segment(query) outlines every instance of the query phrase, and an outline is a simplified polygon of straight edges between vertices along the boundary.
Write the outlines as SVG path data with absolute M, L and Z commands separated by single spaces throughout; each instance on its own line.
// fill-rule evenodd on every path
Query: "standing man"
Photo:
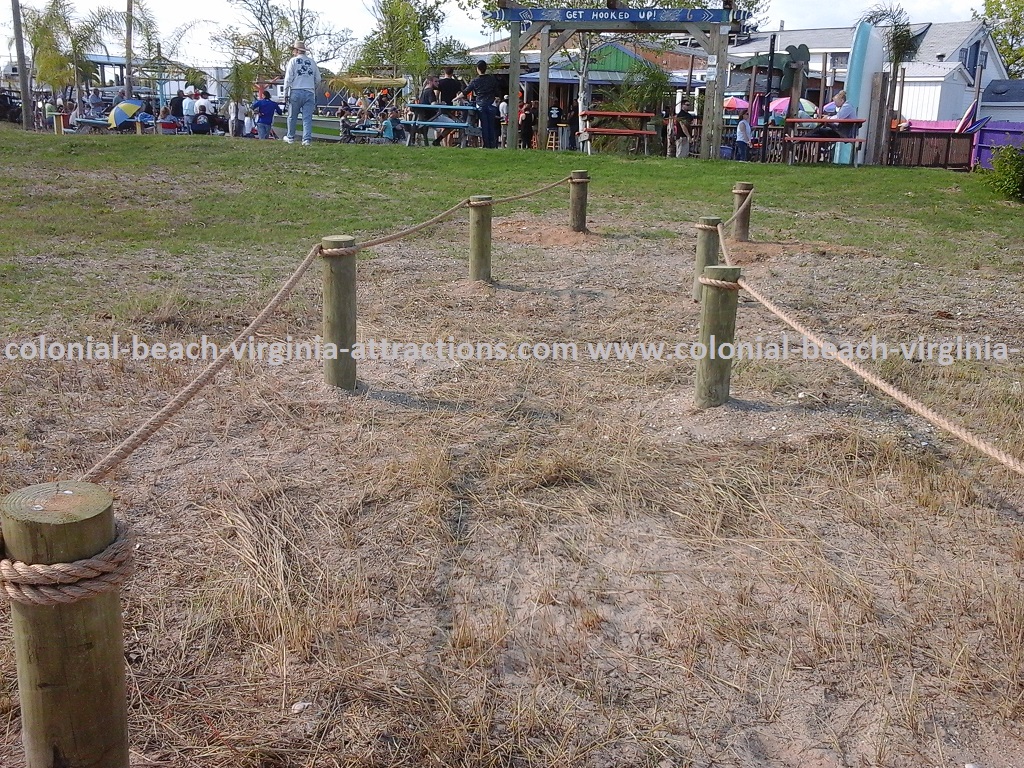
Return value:
M 287 64 L 284 83 L 285 95 L 288 107 L 287 133 L 283 140 L 287 143 L 294 143 L 297 116 L 301 112 L 303 120 L 302 146 L 310 146 L 312 138 L 312 121 L 317 92 L 321 84 L 321 74 L 316 62 L 306 55 L 305 43 L 297 40 L 293 45 L 293 56 Z
M 437 82 L 437 89 L 441 103 L 452 106 L 455 98 L 465 87 L 465 83 L 459 78 L 455 77 L 453 67 L 445 67 L 443 76 Z
M 484 148 L 497 148 L 497 139 L 495 127 L 498 112 L 494 104 L 494 99 L 498 94 L 499 85 L 497 79 L 492 75 L 487 73 L 487 61 L 480 59 L 476 65 L 478 76 L 469 83 L 464 90 L 464 95 L 473 94 L 474 100 L 479 112 L 481 130 Z
M 185 94 L 183 90 L 178 90 L 177 95 L 169 100 L 169 105 L 170 115 L 183 122 L 184 113 L 183 112 L 183 104 L 185 100 Z
M 196 99 L 197 95 L 194 90 L 191 94 L 186 96 L 182 104 L 183 118 L 183 122 L 188 132 L 192 133 L 192 125 L 196 112 Z

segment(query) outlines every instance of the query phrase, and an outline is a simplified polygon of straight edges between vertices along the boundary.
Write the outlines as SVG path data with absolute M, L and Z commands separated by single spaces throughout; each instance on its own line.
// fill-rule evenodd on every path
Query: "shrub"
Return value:
M 992 161 L 992 170 L 988 177 L 989 182 L 997 191 L 1014 200 L 1024 201 L 1024 149 L 1011 146 L 1004 146 L 995 150 Z

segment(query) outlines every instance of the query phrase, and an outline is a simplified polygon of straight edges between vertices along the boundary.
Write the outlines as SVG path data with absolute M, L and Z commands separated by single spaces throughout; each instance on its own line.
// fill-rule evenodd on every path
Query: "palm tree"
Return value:
M 878 4 L 868 9 L 861 18 L 862 21 L 878 26 L 883 26 L 885 38 L 886 52 L 889 65 L 889 79 L 886 97 L 886 118 L 883 130 L 883 141 L 879 143 L 887 157 L 891 135 L 891 123 L 895 107 L 898 83 L 898 72 L 901 64 L 911 59 L 916 51 L 916 42 L 910 26 L 909 14 L 899 4 Z
M 110 11 L 103 9 L 95 10 L 84 18 L 78 19 L 69 0 L 51 0 L 42 10 L 25 13 L 26 35 L 32 48 L 32 58 L 35 66 L 37 79 L 55 88 L 74 88 L 80 111 L 84 111 L 82 87 L 95 78 L 94 69 L 87 60 L 86 55 L 97 48 L 105 49 L 105 34 L 110 26 Z

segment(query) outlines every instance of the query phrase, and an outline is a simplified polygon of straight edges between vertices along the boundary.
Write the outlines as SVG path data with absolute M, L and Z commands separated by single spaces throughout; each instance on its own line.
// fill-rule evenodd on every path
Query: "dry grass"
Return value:
M 353 398 L 325 390 L 312 363 L 271 369 L 239 363 L 111 478 L 121 512 L 141 531 L 140 573 L 125 592 L 134 762 L 139 766 L 291 768 L 406 766 L 922 766 L 1024 761 L 1018 728 L 1024 702 L 1024 551 L 1018 483 L 823 364 L 748 365 L 736 371 L 736 405 L 701 414 L 689 408 L 693 365 L 364 363 L 365 392 Z M 450 334 L 471 339 L 638 338 L 691 339 L 696 319 L 685 274 L 693 242 L 595 236 L 548 249 L 496 240 L 496 290 L 465 285 L 455 235 L 449 246 L 404 245 L 360 264 L 363 335 L 426 340 Z M 194 373 L 182 365 L 0 367 L 0 484 L 5 488 L 76 474 Z M 881 370 L 935 405 L 1012 444 L 1021 438 L 1019 367 L 891 365 Z M 872 302 L 806 288 L 807 254 L 748 267 L 780 297 L 834 334 L 860 329 Z M 152 303 L 122 309 L 155 339 L 234 320 L 210 316 L 180 285 Z M 4 636 L 0 713 L 7 717 L 2 762 L 16 765 L 18 724 L 10 640 Z M 272 328 L 267 338 L 315 334 L 317 294 L 312 280 Z M 740 333 L 777 332 L 773 319 L 743 304 Z M 864 279 L 881 265 L 850 261 L 843 268 Z M 1011 322 L 996 305 L 993 323 Z

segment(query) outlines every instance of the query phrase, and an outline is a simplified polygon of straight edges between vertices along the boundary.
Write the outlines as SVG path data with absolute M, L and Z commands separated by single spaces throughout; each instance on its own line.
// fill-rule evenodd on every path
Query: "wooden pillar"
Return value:
M 492 196 L 481 196 L 470 196 L 470 243 L 469 276 L 470 280 L 487 282 L 491 282 L 492 204 Z
M 701 139 L 699 156 L 703 159 L 712 159 L 712 142 L 714 130 L 713 105 L 717 99 L 717 63 L 712 67 L 712 62 L 717 62 L 718 36 L 714 30 L 709 38 L 708 59 L 708 75 L 714 75 L 705 81 L 705 87 L 703 109 L 701 116 Z
M 695 392 L 695 403 L 698 408 L 716 407 L 725 404 L 729 399 L 732 362 L 735 355 L 735 330 L 738 301 L 738 290 L 703 285 L 703 291 L 699 337 L 706 353 L 699 357 L 697 364 Z M 737 267 L 709 266 L 703 271 L 706 278 L 734 283 L 739 279 L 741 270 Z
M 713 131 L 711 149 L 711 159 L 721 158 L 720 150 L 722 145 L 724 128 L 723 123 L 724 106 L 723 108 L 724 93 L 728 86 L 728 75 L 729 71 L 728 58 L 728 42 L 729 24 L 718 24 L 713 33 L 717 41 L 716 47 L 717 53 L 715 96 L 712 115 L 713 125 Z
M 750 210 L 750 206 L 742 207 L 752 193 L 754 185 L 748 182 L 737 182 L 733 190 L 734 198 L 734 214 L 737 214 L 733 224 L 732 235 L 734 240 L 741 242 L 749 242 Z
M 519 132 L 518 127 L 518 118 L 520 103 L 519 97 L 520 83 L 520 65 L 521 59 L 520 42 L 521 24 L 514 21 L 510 25 L 509 92 L 508 122 L 506 129 L 506 149 L 516 149 L 518 145 Z
M 692 295 L 693 301 L 701 301 L 703 286 L 698 282 L 707 266 L 717 265 L 720 248 L 720 241 L 717 227 L 722 221 L 717 217 L 700 217 L 697 227 L 697 235 L 696 256 Z
M 576 232 L 587 232 L 586 224 L 589 176 L 588 170 L 575 170 L 571 172 L 570 189 L 570 228 Z
M 34 605 L 10 601 L 16 655 L 26 768 L 128 768 L 127 704 L 120 593 L 116 588 L 73 603 L 52 605 Z M 29 564 L 51 565 L 91 558 L 101 553 L 116 539 L 112 497 L 104 488 L 86 482 L 56 482 L 28 487 L 7 495 L 0 506 L 6 558 Z
M 550 58 L 551 54 L 550 43 L 550 26 L 544 26 L 540 33 L 540 43 L 539 98 L 536 133 L 538 150 L 546 150 L 547 142 L 547 133 L 550 103 Z
M 352 348 L 356 341 L 357 316 L 356 293 L 356 253 L 340 256 L 323 256 L 323 341 L 325 345 L 334 344 L 337 351 L 336 360 L 325 356 L 324 365 L 325 380 L 328 385 L 352 391 L 356 389 L 356 361 L 352 356 Z M 329 236 L 322 239 L 322 248 L 328 249 L 355 248 L 356 238 L 349 236 Z

